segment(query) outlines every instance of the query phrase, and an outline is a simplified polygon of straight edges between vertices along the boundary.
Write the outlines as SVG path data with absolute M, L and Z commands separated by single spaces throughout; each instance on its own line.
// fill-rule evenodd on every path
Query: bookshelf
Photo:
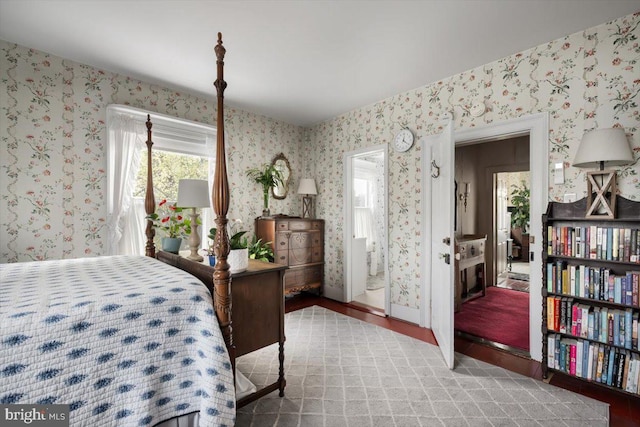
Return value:
M 640 399 L 640 345 L 639 341 L 640 291 L 640 203 L 619 197 L 616 201 L 617 217 L 613 219 L 585 218 L 588 200 L 584 199 L 571 203 L 550 202 L 543 218 L 543 284 L 542 288 L 543 378 L 558 372 L 614 390 Z

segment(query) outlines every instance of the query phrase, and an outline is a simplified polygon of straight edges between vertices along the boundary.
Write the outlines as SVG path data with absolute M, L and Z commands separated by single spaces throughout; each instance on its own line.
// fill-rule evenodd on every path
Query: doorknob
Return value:
M 450 254 L 448 253 L 439 253 L 439 258 L 443 258 L 446 264 L 450 264 Z

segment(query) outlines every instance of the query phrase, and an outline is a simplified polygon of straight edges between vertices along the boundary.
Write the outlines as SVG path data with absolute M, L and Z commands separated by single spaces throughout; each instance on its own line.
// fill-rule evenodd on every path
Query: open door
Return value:
M 494 257 L 495 271 L 493 275 L 493 283 L 488 285 L 494 285 L 498 283 L 498 278 L 502 275 L 507 274 L 510 267 L 509 258 L 511 249 L 510 238 L 510 216 L 507 210 L 507 201 L 508 189 L 504 174 L 494 174 L 494 198 L 495 202 L 494 223 L 495 238 L 494 242 L 496 247 Z
M 454 252 L 455 243 L 454 228 L 454 205 L 455 201 L 454 186 L 454 174 L 455 166 L 453 130 L 453 123 L 451 119 L 441 134 L 430 141 L 431 189 L 431 261 L 431 327 L 437 340 L 446 364 L 452 370 L 454 366 Z

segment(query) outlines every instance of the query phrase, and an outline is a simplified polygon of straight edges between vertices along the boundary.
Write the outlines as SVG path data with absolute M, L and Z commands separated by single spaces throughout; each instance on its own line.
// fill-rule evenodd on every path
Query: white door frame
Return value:
M 529 303 L 530 355 L 533 360 L 542 361 L 542 334 L 541 330 L 542 314 L 542 292 L 536 292 L 536 287 L 542 283 L 542 217 L 548 201 L 549 163 L 548 151 L 549 147 L 549 117 L 547 111 L 482 126 L 454 131 L 455 144 L 461 146 L 481 142 L 529 134 L 530 155 L 531 191 L 530 229 L 535 241 L 530 244 L 530 252 L 534 254 L 534 259 L 531 263 L 530 283 L 535 284 L 531 288 Z M 431 275 L 428 249 L 429 244 L 431 217 L 430 210 L 425 208 L 429 193 L 429 174 L 430 168 L 424 155 L 422 167 L 423 203 L 424 220 L 422 229 L 423 241 L 421 300 L 425 302 L 420 305 L 421 326 L 430 327 L 431 310 L 430 305 L 431 285 L 428 280 Z M 425 151 L 425 143 L 423 139 L 422 147 Z
M 370 152 L 383 152 L 384 156 L 384 176 L 385 196 L 383 241 L 386 242 L 383 252 L 384 258 L 383 266 L 385 274 L 385 305 L 384 310 L 386 314 L 390 314 L 390 294 L 388 260 L 389 256 L 388 251 L 389 244 L 388 239 L 388 207 L 389 203 L 388 168 L 388 144 L 381 144 L 375 146 L 367 147 L 344 153 L 343 160 L 343 174 L 344 178 L 343 187 L 343 214 L 344 222 L 343 245 L 344 250 L 343 265 L 343 275 L 344 285 L 342 295 L 325 296 L 347 302 L 352 301 L 351 270 L 350 262 L 352 250 L 352 239 L 354 227 L 353 220 L 353 208 L 352 204 L 353 194 L 353 187 L 352 185 L 354 173 L 353 168 L 353 159 Z

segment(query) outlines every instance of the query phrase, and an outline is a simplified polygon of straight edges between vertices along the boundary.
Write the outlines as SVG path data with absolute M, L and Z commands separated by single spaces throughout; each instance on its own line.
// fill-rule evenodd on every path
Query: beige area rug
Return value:
M 295 426 L 304 427 L 377 426 L 392 427 L 421 426 L 608 426 L 608 404 L 591 399 L 456 353 L 456 370 L 447 369 L 437 347 L 432 345 L 316 306 L 286 314 L 285 370 L 287 385 L 284 398 L 280 398 L 277 391 L 238 410 L 236 426 Z M 271 346 L 238 359 L 238 368 L 258 386 L 276 381 L 278 370 L 277 346 Z

